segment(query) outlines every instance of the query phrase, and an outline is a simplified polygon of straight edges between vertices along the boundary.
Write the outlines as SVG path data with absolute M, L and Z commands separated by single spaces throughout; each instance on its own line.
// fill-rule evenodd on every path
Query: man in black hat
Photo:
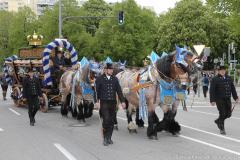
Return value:
M 216 103 L 219 112 L 219 116 L 218 119 L 215 120 L 215 122 L 220 130 L 220 134 L 226 135 L 224 124 L 225 119 L 230 118 L 232 113 L 231 94 L 236 102 L 238 102 L 239 101 L 237 93 L 235 87 L 231 78 L 226 74 L 226 70 L 225 66 L 220 66 L 218 69 L 218 75 L 213 78 L 211 82 L 210 89 L 210 101 L 212 106 L 214 106 Z
M 24 100 L 27 100 L 28 104 L 28 110 L 30 122 L 31 127 L 32 126 L 34 126 L 35 120 L 35 116 L 40 107 L 39 100 L 42 96 L 40 81 L 34 74 L 33 70 L 30 70 L 27 77 L 24 79 L 23 84 L 23 96 Z
M 105 69 L 105 73 L 99 77 L 98 77 L 96 81 L 97 101 L 97 106 L 100 106 L 100 110 L 99 114 L 103 121 L 102 122 L 103 134 L 104 138 L 103 143 L 104 146 L 108 146 L 109 144 L 113 144 L 113 142 L 111 138 L 112 136 L 114 125 L 114 120 L 116 109 L 117 100 L 116 99 L 116 95 L 117 93 L 119 99 L 120 99 L 122 106 L 122 108 L 125 108 L 126 106 L 124 102 L 124 98 L 123 95 L 118 79 L 114 76 L 113 75 L 113 67 L 111 63 L 107 63 Z

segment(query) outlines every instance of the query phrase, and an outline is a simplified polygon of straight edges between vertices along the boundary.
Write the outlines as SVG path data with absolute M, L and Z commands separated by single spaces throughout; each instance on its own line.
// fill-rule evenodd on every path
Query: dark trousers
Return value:
M 221 98 L 223 99 L 218 99 L 216 102 L 217 107 L 219 112 L 219 117 L 218 119 L 219 123 L 223 124 L 224 126 L 224 120 L 231 117 L 231 110 L 232 106 L 231 102 L 231 98 Z
M 203 86 L 203 92 L 205 99 L 207 96 L 208 86 Z
M 30 97 L 26 100 L 28 100 L 28 110 L 30 121 L 32 122 L 36 114 L 40 107 L 39 102 L 38 96 L 33 96 L 31 97 Z
M 114 122 L 116 115 L 116 102 L 114 101 L 100 101 L 100 117 L 102 118 L 102 122 L 103 132 L 104 138 L 111 138 L 114 126 Z
M 197 89 L 198 85 L 193 85 L 193 90 L 196 95 L 197 93 Z

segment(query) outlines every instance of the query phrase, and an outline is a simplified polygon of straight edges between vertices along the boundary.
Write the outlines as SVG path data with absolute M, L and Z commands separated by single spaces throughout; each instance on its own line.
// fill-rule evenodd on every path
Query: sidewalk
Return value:
M 204 98 L 202 88 L 200 88 L 200 96 L 198 96 L 198 92 L 195 96 L 193 91 L 192 88 L 189 95 L 187 95 L 187 106 L 191 106 L 193 102 L 193 106 L 210 106 L 209 91 L 208 89 L 207 98 Z M 238 96 L 240 96 L 240 86 L 237 86 L 236 88 Z M 233 98 L 232 101 L 233 102 L 234 102 Z M 193 100 L 194 98 L 194 102 Z

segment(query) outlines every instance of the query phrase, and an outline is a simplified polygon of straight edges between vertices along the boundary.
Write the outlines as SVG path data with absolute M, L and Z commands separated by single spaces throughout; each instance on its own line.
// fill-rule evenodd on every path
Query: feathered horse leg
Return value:
M 172 108 L 169 106 L 165 106 L 167 105 L 162 106 L 163 112 L 164 112 L 164 116 L 162 120 L 162 121 L 159 122 L 157 126 L 157 131 L 159 132 L 163 130 L 167 131 L 168 132 L 172 133 L 172 135 L 174 135 L 179 134 L 179 133 L 181 129 L 181 127 L 178 122 L 175 121 L 175 117 L 177 112 L 177 108 L 179 101 L 178 103 L 174 103 L 172 106 Z

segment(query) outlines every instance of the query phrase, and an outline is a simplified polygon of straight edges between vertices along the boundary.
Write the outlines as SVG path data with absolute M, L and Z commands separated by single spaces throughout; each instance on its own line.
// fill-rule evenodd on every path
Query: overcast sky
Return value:
M 176 2 L 181 0 L 135 0 L 139 5 L 144 6 L 152 6 L 157 14 L 159 14 L 160 13 L 168 10 L 168 8 L 172 8 L 174 7 Z M 104 0 L 107 2 L 120 2 L 123 0 Z

